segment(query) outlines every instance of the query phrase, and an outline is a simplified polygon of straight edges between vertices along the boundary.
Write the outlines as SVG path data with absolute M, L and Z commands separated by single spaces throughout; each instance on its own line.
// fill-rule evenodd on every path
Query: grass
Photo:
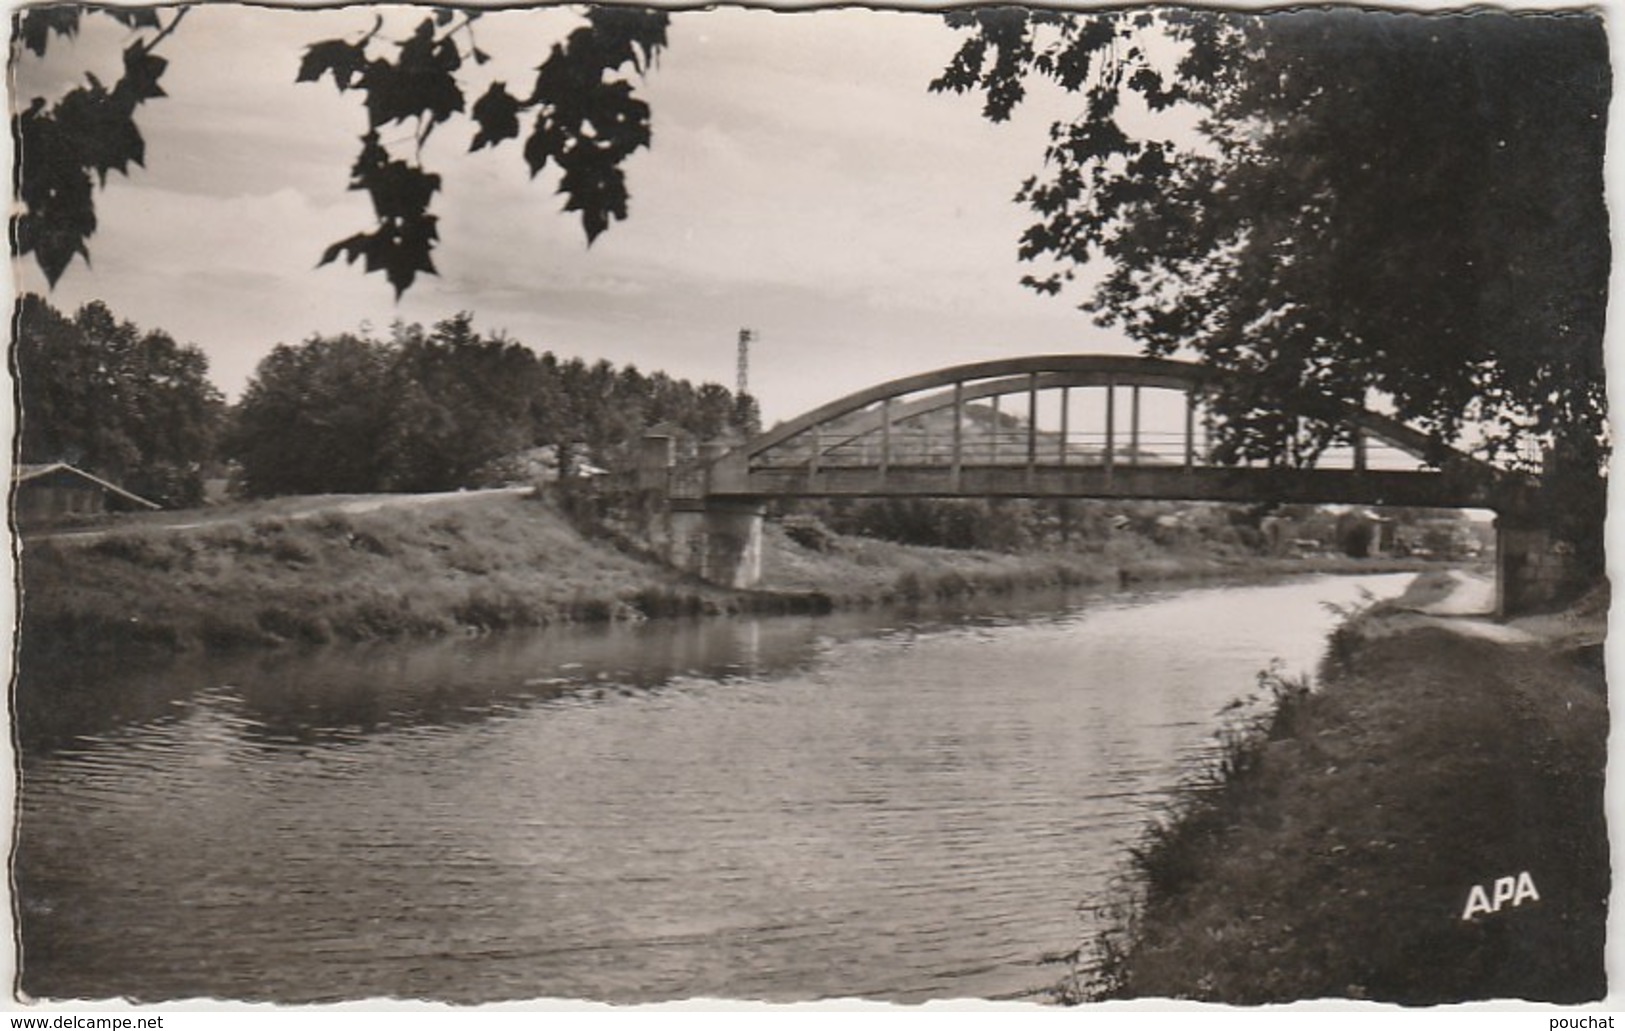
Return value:
M 21 562 L 23 654 L 42 663 L 128 649 L 165 651 L 426 636 L 582 621 L 728 611 L 742 604 L 728 592 L 698 583 L 582 537 L 547 505 L 511 496 L 495 496 L 458 506 L 387 510 L 353 515 L 267 516 L 185 530 L 146 528 L 116 529 L 96 538 L 26 541 Z
M 1161 996 L 1250 1005 L 1329 997 L 1425 1004 L 1504 998 L 1571 1003 L 1598 999 L 1606 993 L 1603 959 L 1609 864 L 1603 797 L 1608 721 L 1602 673 L 1538 646 L 1515 648 L 1434 628 L 1362 639 L 1312 694 L 1302 684 L 1266 683 L 1275 701 L 1266 718 L 1232 730 L 1212 762 L 1134 849 L 1122 889 L 1101 914 L 1105 926 L 1055 992 L 1063 1002 Z M 1539 889 L 1540 900 L 1463 920 L 1472 887 L 1527 871 Z
M 1355 560 L 1332 555 L 1303 558 L 1273 558 L 1194 547 L 1188 550 L 1165 548 L 1132 534 L 1081 544 L 1077 549 L 1016 554 L 926 547 L 824 533 L 809 547 L 807 535 L 771 523 L 766 530 L 763 568 L 764 586 L 772 590 L 817 592 L 828 596 L 836 606 L 942 601 L 965 596 L 1147 582 L 1250 578 L 1317 572 L 1381 572 L 1419 569 L 1422 564 L 1414 560 Z
M 1157 580 L 1384 567 L 1345 560 L 1268 560 L 1197 550 L 1178 552 L 1128 534 L 1063 552 L 1017 555 L 908 546 L 769 524 L 765 535 L 764 582 L 760 590 L 743 592 L 714 587 L 667 567 L 633 542 L 606 532 L 585 536 L 551 505 L 508 493 L 474 493 L 430 499 L 291 498 L 195 513 L 148 513 L 78 535 L 26 537 L 20 557 L 22 667 L 29 677 L 46 677 L 95 657 L 252 648 L 488 632 L 560 623 L 692 616 L 737 612 L 823 611 L 836 606 L 935 602 L 967 596 Z

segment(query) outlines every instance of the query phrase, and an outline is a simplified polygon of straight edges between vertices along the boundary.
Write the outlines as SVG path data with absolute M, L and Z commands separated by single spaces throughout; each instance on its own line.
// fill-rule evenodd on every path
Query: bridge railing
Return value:
M 969 465 L 1181 465 L 1187 462 L 1187 437 L 1183 432 L 1143 431 L 1136 435 L 1087 431 L 1029 433 L 1024 427 L 995 431 L 983 431 L 956 444 L 948 434 L 926 434 L 894 430 L 888 440 L 877 434 L 826 441 L 819 433 L 809 433 L 754 456 L 752 468 L 876 468 L 884 466 L 949 466 L 957 462 Z M 1363 457 L 1351 446 L 1329 448 L 1316 463 L 1317 468 L 1356 468 L 1362 462 L 1371 469 L 1413 469 L 1419 466 L 1417 459 L 1400 448 L 1377 441 L 1363 443 Z M 1196 465 L 1212 465 L 1209 442 L 1203 437 L 1192 443 L 1190 459 Z

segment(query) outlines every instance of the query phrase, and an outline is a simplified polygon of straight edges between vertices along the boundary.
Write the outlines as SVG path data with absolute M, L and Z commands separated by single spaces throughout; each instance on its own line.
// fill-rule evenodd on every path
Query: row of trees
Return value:
M 64 461 L 118 482 L 134 492 L 169 506 L 188 506 L 201 501 L 203 465 L 213 454 L 217 431 L 225 409 L 221 395 L 208 378 L 207 357 L 195 347 L 181 345 L 161 330 L 143 331 L 130 322 L 118 320 L 100 301 L 84 306 L 70 320 L 36 295 L 25 296 L 17 303 L 12 368 L 17 391 L 20 459 L 26 463 Z
M 476 331 L 471 314 L 461 313 L 432 327 L 397 325 L 385 339 L 366 334 L 314 336 L 300 345 L 279 345 L 262 361 L 237 405 L 228 406 L 208 378 L 207 358 L 195 347 L 178 345 L 163 331 L 144 332 L 95 301 L 68 318 L 32 294 L 17 303 L 15 360 L 22 462 L 69 461 L 170 506 L 197 504 L 209 467 L 232 470 L 239 493 L 252 497 L 299 493 L 445 490 L 484 485 L 505 473 L 503 461 L 535 448 L 550 448 L 563 477 L 582 461 L 618 469 L 630 462 L 643 428 L 665 422 L 701 439 L 752 431 L 757 419 L 754 402 L 715 384 L 695 385 L 658 373 L 537 353 L 515 340 Z
M 280 345 L 263 361 L 232 414 L 224 449 L 239 464 L 242 491 L 249 496 L 323 492 L 427 491 L 479 485 L 502 474 L 498 461 L 536 447 L 552 448 L 560 475 L 568 479 L 580 460 L 622 469 L 631 461 L 636 441 L 646 427 L 667 422 L 703 440 L 754 429 L 755 405 L 716 384 L 693 385 L 664 374 L 537 353 L 509 338 L 479 334 L 466 312 L 426 329 L 418 325 L 397 326 L 387 340 L 352 334 L 313 338 L 298 346 Z

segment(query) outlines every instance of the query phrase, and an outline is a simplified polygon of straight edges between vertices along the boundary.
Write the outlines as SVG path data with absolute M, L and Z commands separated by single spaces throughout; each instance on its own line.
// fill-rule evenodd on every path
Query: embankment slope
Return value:
M 1107 936 L 1106 961 L 1086 993 L 1095 997 L 1176 997 L 1245 1004 L 1343 996 L 1415 1004 L 1510 998 L 1572 1003 L 1598 999 L 1606 993 L 1603 959 L 1610 863 L 1603 800 L 1608 724 L 1605 682 L 1589 651 L 1551 643 L 1514 645 L 1436 625 L 1383 627 L 1380 615 L 1358 630 L 1343 633 L 1321 690 L 1289 702 L 1219 785 L 1186 797 L 1175 820 L 1150 836 L 1141 855 L 1143 906 Z M 1525 874 L 1539 896 L 1468 913 L 1476 885 L 1493 901 L 1495 881 Z
M 1340 567 L 1337 560 L 1264 560 L 1254 556 L 1163 549 L 1131 535 L 1085 550 L 1017 555 L 918 547 L 828 534 L 806 546 L 772 523 L 765 534 L 764 587 L 752 592 L 728 591 L 679 573 L 624 539 L 582 531 L 550 504 L 507 491 L 463 495 L 289 498 L 196 513 L 153 513 L 65 534 L 24 536 L 20 550 L 21 640 L 25 669 L 31 676 L 90 655 L 135 651 L 152 654 L 470 633 L 559 623 L 737 612 L 802 610 L 1149 579 L 1227 576 Z M 1369 571 L 1378 565 L 1341 560 L 1341 566 Z

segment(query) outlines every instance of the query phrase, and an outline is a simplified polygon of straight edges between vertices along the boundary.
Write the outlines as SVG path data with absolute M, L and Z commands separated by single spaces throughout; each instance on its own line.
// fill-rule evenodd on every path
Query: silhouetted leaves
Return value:
M 620 163 L 651 141 L 649 106 L 634 96 L 630 82 L 604 77 L 627 62 L 641 72 L 665 44 L 667 19 L 664 12 L 598 7 L 589 12 L 589 26 L 574 31 L 563 46 L 555 45 L 539 71 L 528 106 L 539 108 L 533 130 L 524 147 L 524 156 L 533 176 L 555 161 L 561 169 L 559 192 L 566 194 L 565 210 L 579 212 L 590 244 L 615 220 L 626 218 L 628 196 Z
M 520 130 L 519 119 L 520 101 L 507 92 L 504 82 L 493 82 L 486 93 L 474 105 L 471 114 L 480 127 L 471 142 L 470 151 L 489 145 L 493 146 L 506 139 L 518 137 Z
M 156 10 L 148 8 L 108 8 L 105 13 L 131 30 L 154 29 L 160 29 L 162 25 Z
M 138 40 L 124 51 L 124 75 L 119 85 L 135 103 L 167 96 L 158 82 L 167 66 L 167 60 L 148 52 L 144 43 Z
M 338 40 L 326 40 L 308 46 L 295 82 L 316 82 L 325 74 L 330 74 L 340 92 L 350 89 L 358 81 L 366 64 L 365 47 L 361 44 Z
M 82 167 L 95 172 L 103 185 L 108 171 L 115 171 L 128 175 L 130 163 L 142 166 L 145 155 L 145 144 L 132 118 L 134 105 L 116 89 L 111 94 L 91 77 L 90 87 L 70 91 L 58 104 L 55 119 L 63 134 L 68 137 Z
M 579 213 L 590 244 L 613 222 L 627 217 L 628 195 L 620 162 L 650 141 L 649 107 L 635 97 L 629 82 L 611 76 L 624 65 L 643 73 L 666 42 L 666 12 L 625 8 L 589 8 L 586 25 L 572 32 L 542 63 L 531 96 L 521 99 L 500 82 L 491 82 L 468 114 L 476 126 L 469 150 L 491 148 L 521 135 L 521 115 L 535 111 L 534 125 L 520 153 L 534 175 L 552 162 L 560 166 L 560 191 L 566 195 L 565 210 Z M 436 239 L 435 220 L 427 211 L 441 180 L 421 167 L 416 151 L 410 160 L 389 155 L 376 130 L 400 122 L 415 122 L 418 151 L 435 127 L 465 111 L 465 94 L 456 74 L 465 66 L 459 41 L 466 33 L 468 54 L 477 66 L 490 60 L 472 41 L 477 12 L 437 9 L 389 52 L 372 53 L 378 27 L 357 42 L 327 40 L 307 48 L 295 81 L 314 82 L 329 74 L 338 89 L 362 91 L 369 125 L 350 185 L 371 194 L 378 223 L 373 231 L 350 235 L 327 248 L 320 263 L 362 261 L 368 271 L 384 271 L 400 296 L 420 272 L 434 272 L 431 254 Z
M 350 189 L 368 192 L 379 224 L 374 232 L 354 234 L 327 247 L 318 265 L 327 265 L 342 255 L 350 265 L 362 259 L 366 272 L 383 271 L 399 297 L 414 282 L 418 273 L 436 273 L 430 254 L 437 239 L 436 218 L 428 213 L 429 204 L 441 185 L 440 176 L 424 171 L 419 165 L 392 158 L 384 148 L 375 131 L 364 135 L 362 150 L 352 170 Z
M 319 264 L 345 259 L 386 275 L 399 296 L 423 272 L 432 273 L 437 220 L 428 211 L 441 179 L 421 166 L 420 150 L 434 129 L 466 111 L 476 126 L 469 150 L 493 147 L 521 136 L 521 118 L 534 112 L 534 124 L 520 154 L 534 175 L 550 164 L 558 165 L 565 210 L 579 214 L 589 243 L 628 212 L 628 193 L 620 164 L 651 141 L 649 108 L 617 72 L 645 73 L 666 43 L 667 12 L 626 7 L 590 7 L 585 22 L 541 63 L 533 92 L 522 100 L 499 82 L 490 83 L 470 113 L 460 78 L 466 54 L 476 66 L 488 63 L 490 56 L 473 43 L 479 10 L 435 7 L 402 41 L 381 41 L 382 15 L 360 38 L 321 40 L 304 48 L 295 82 L 330 80 L 341 93 L 362 92 L 368 127 L 349 187 L 370 193 L 377 223 L 326 248 Z M 14 47 L 43 57 L 54 37 L 74 37 L 86 10 L 103 13 L 142 36 L 124 48 L 122 77 L 109 88 L 91 76 L 52 105 L 39 97 L 13 115 L 13 137 L 19 144 L 15 183 L 19 209 L 12 219 L 12 236 L 19 256 L 32 254 L 53 286 L 77 254 L 89 261 L 88 238 L 96 231 L 95 182 L 144 162 L 146 146 L 133 117 L 140 104 L 166 95 L 161 82 L 168 62 L 153 49 L 177 27 L 187 10 L 179 7 L 166 21 L 163 10 L 54 4 L 21 11 L 14 21 Z M 413 124 L 411 156 L 390 155 L 376 130 L 404 123 Z
M 63 131 L 54 115 L 45 110 L 44 101 L 37 99 L 31 107 L 13 120 L 20 156 L 17 172 L 19 198 L 23 208 L 13 219 L 13 238 L 20 256 L 32 253 L 50 283 L 56 283 L 76 254 L 90 260 L 85 242 L 97 228 L 94 206 L 92 180 L 74 133 Z
M 68 39 L 72 37 L 79 31 L 81 10 L 78 6 L 65 5 L 61 6 L 41 6 L 28 9 L 16 16 L 16 35 L 26 48 L 38 56 L 45 54 L 51 32 Z
M 160 83 L 168 61 L 151 49 L 178 24 L 186 11 L 177 11 L 165 27 L 157 12 L 113 9 L 102 11 L 130 29 L 157 29 L 155 36 L 136 40 L 123 51 L 123 75 L 110 89 L 89 73 L 84 84 L 68 90 L 53 106 L 38 96 L 13 117 L 12 127 L 18 150 L 14 180 L 20 210 L 12 219 L 13 242 L 19 257 L 32 254 L 50 284 L 55 285 L 76 255 L 89 262 L 88 240 L 97 228 L 93 174 L 102 186 L 109 170 L 128 175 L 130 166 L 144 164 L 146 146 L 133 118 L 140 103 L 166 95 Z M 45 53 L 51 34 L 71 38 L 79 29 L 81 7 L 39 7 L 21 14 L 16 25 L 22 46 L 39 56 Z
M 431 124 L 441 122 L 465 108 L 463 96 L 453 74 L 462 65 L 456 43 L 449 37 L 437 38 L 434 19 L 425 19 L 410 38 L 399 46 L 399 58 L 394 63 L 379 58 L 367 63 L 360 86 L 367 94 L 366 104 L 371 125 L 375 127 L 412 118 L 428 119 Z

